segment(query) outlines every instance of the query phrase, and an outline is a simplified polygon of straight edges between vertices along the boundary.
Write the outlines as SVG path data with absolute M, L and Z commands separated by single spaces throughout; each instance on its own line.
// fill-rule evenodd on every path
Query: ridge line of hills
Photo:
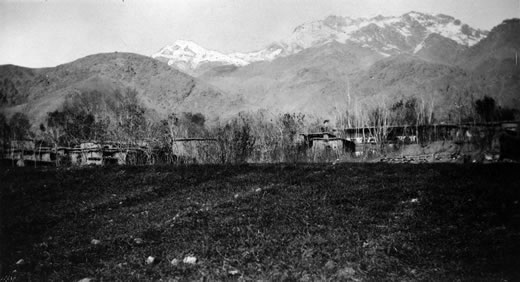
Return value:
M 434 35 L 452 41 L 462 49 L 472 46 L 487 36 L 488 31 L 473 28 L 457 19 L 443 14 L 433 15 L 413 11 L 397 17 L 389 17 L 379 16 L 371 18 L 355 18 L 336 16 L 332 15 L 322 20 L 305 23 L 296 27 L 288 38 L 275 42 L 260 50 L 244 53 L 237 52 L 228 54 L 206 49 L 193 42 L 185 40 L 177 40 L 171 45 L 167 45 L 151 56 L 183 71 L 196 76 L 209 68 L 220 65 L 227 65 L 244 66 L 254 62 L 271 61 L 277 58 L 293 55 L 308 48 L 321 46 L 334 41 L 341 43 L 357 43 L 386 57 L 403 53 L 415 53 L 424 47 L 425 40 Z
M 391 32 L 399 23 L 395 17 L 379 17 L 371 19 L 380 22 L 363 25 L 365 41 L 337 40 L 330 33 L 322 34 L 323 29 L 345 30 L 356 20 L 342 17 L 329 17 L 324 20 L 301 25 L 295 31 L 299 37 L 312 39 L 327 38 L 293 53 L 245 64 L 207 64 L 190 74 L 183 73 L 177 65 L 149 57 L 128 53 L 109 53 L 92 55 L 52 68 L 33 69 L 11 65 L 0 66 L 0 108 L 3 115 L 10 116 L 16 112 L 24 112 L 35 126 L 44 122 L 48 112 L 61 109 L 66 102 L 83 101 L 81 106 L 99 116 L 110 116 L 114 105 L 121 102 L 114 93 L 135 92 L 139 103 L 147 109 L 147 115 L 158 120 L 171 113 L 190 112 L 205 114 L 208 121 L 224 121 L 242 111 L 254 111 L 266 109 L 273 113 L 300 112 L 313 116 L 335 120 L 347 114 L 362 116 L 374 105 L 390 106 L 400 100 L 415 99 L 422 105 L 430 105 L 437 121 L 453 121 L 470 114 L 475 100 L 487 96 L 492 97 L 502 107 L 520 109 L 520 70 L 518 59 L 520 48 L 520 19 L 506 20 L 488 32 L 467 27 L 472 37 L 479 35 L 479 41 L 464 45 L 439 33 L 431 32 L 415 39 L 402 40 L 402 33 Z M 428 29 L 419 25 L 441 20 L 453 27 L 457 20 L 448 16 L 434 16 L 412 12 L 399 17 L 415 24 L 416 34 Z M 381 42 L 399 42 L 398 52 L 383 54 Z M 361 36 L 358 30 L 351 32 L 349 36 Z M 305 29 L 311 34 L 302 34 Z

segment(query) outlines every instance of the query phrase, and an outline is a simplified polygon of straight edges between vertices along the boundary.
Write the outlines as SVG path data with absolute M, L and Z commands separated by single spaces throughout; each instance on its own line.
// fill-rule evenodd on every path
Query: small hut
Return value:
M 346 139 L 338 137 L 332 132 L 321 132 L 317 133 L 313 133 L 301 134 L 304 138 L 304 142 L 307 149 L 315 152 L 320 151 L 333 151 L 337 153 L 343 153 L 345 152 L 350 153 L 355 152 L 355 143 Z

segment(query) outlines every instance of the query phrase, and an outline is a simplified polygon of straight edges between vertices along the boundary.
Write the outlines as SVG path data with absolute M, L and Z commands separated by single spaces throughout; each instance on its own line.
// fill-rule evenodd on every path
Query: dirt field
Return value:
M 27 280 L 76 281 L 90 277 L 96 281 L 189 280 L 205 278 L 212 280 L 265 279 L 272 280 L 415 281 L 419 280 L 520 281 L 520 164 L 400 164 L 358 163 L 353 164 L 236 166 L 142 167 L 122 167 L 67 169 L 2 168 L 0 185 L 1 213 L 1 271 L 4 279 Z

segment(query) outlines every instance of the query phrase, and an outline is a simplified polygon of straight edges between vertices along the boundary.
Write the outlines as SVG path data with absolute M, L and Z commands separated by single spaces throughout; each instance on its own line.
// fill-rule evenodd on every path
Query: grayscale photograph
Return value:
M 520 281 L 520 0 L 28 0 L 0 0 L 0 282 L 29 281 L 420 281 Z

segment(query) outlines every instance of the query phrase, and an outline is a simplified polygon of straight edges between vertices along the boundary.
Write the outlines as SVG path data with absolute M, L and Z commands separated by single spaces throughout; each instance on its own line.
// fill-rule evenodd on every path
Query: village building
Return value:
M 487 150 L 493 159 L 504 158 L 519 159 L 520 121 L 475 124 L 444 124 L 409 126 L 388 126 L 384 129 L 373 127 L 351 128 L 339 130 L 329 128 L 327 122 L 320 132 L 300 134 L 297 141 L 299 153 L 303 152 L 305 156 L 317 160 L 316 156 L 337 157 L 346 154 L 357 156 L 364 155 L 368 152 L 380 149 L 384 145 L 393 146 L 398 149 L 401 144 L 425 144 L 437 141 L 449 141 L 467 151 L 476 149 Z M 165 163 L 210 163 L 219 161 L 219 144 L 216 139 L 208 138 L 178 138 L 172 140 L 168 148 L 150 147 L 151 141 L 129 142 L 121 142 L 107 141 L 103 142 L 91 141 L 83 142 L 72 148 L 52 146 L 41 141 L 29 140 L 13 140 L 2 143 L 1 157 L 5 164 L 21 166 L 57 165 L 72 165 L 76 166 L 95 165 L 127 165 Z
M 332 152 L 336 154 L 347 153 L 351 153 L 355 152 L 355 143 L 344 138 L 340 138 L 333 132 L 319 132 L 317 133 L 311 133 L 301 134 L 304 139 L 304 144 L 307 150 L 314 154 L 322 152 Z

